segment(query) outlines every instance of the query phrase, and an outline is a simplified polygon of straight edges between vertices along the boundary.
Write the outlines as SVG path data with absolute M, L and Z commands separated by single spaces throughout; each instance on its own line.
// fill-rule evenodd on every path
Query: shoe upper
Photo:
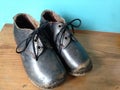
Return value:
M 60 54 L 60 55 L 64 60 L 68 67 L 70 71 L 71 72 L 75 72 L 75 73 L 79 72 L 78 70 L 86 68 L 90 62 L 91 62 L 89 57 L 86 51 L 83 47 L 77 40 L 73 35 L 73 33 L 69 30 L 69 26 L 68 25 L 76 26 L 72 24 L 75 20 L 71 21 L 70 23 L 66 23 L 65 20 L 53 12 L 54 11 L 45 10 L 42 14 L 41 23 L 44 24 L 46 22 L 50 23 L 49 24 L 47 28 L 46 29 L 46 30 L 51 37 L 53 42 L 50 42 L 55 44 L 54 46 L 57 50 L 58 54 Z M 79 21 L 77 18 L 76 21 Z
M 59 58 L 53 49 L 48 40 L 44 32 L 40 26 L 39 28 L 39 23 L 29 15 L 28 14 L 20 13 L 22 14 L 17 14 L 14 18 L 14 34 L 15 40 L 17 44 L 16 52 L 20 53 L 21 55 L 22 61 L 26 71 L 29 77 L 32 81 L 34 83 L 38 86 L 45 88 L 48 88 L 53 87 L 58 83 L 65 78 L 66 71 L 65 70 Z

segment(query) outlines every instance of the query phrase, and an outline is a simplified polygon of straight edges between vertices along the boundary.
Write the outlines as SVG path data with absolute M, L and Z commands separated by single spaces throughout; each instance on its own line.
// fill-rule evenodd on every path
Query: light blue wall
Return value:
M 75 18 L 80 18 L 82 21 L 82 25 L 80 29 L 89 30 L 94 30 L 108 32 L 119 32 L 120 34 L 120 0 L 1 0 L 0 7 L 0 29 L 6 23 L 11 23 L 13 22 L 12 18 L 15 14 L 23 12 L 23 13 L 27 13 L 32 15 L 33 17 L 39 21 L 41 12 L 45 9 L 49 9 L 53 10 L 57 13 L 64 17 L 67 21 L 71 20 Z

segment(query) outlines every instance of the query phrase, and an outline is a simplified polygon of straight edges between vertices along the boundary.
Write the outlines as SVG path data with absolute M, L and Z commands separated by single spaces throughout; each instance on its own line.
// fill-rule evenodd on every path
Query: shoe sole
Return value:
M 37 84 L 32 80 L 29 78 L 29 79 L 33 84 L 35 86 L 42 89 L 51 89 L 57 87 L 57 86 L 62 84 L 65 80 L 65 78 L 61 79 L 59 79 L 59 80 L 52 83 L 48 86 L 49 85 L 45 86 L 41 86 Z

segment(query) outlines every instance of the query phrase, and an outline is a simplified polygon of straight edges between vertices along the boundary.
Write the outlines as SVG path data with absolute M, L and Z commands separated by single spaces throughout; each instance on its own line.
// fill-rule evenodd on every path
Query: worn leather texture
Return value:
M 55 13 L 55 12 L 47 10 L 45 10 L 42 14 L 41 23 L 43 23 L 48 22 L 49 24 L 47 28 L 46 29 L 47 32 L 50 32 L 48 33 L 50 37 L 51 37 L 53 42 L 51 43 L 54 43 L 54 47 L 56 48 L 59 55 L 63 58 L 65 63 L 68 67 L 69 72 L 76 76 L 83 74 L 92 68 L 92 63 L 86 51 L 83 46 L 79 43 L 72 33 L 68 28 L 64 28 L 66 24 L 65 21 L 65 20 L 56 14 Z M 62 33 L 62 29 L 66 29 L 64 33 Z M 49 18 L 48 20 L 47 16 L 48 14 Z
M 22 52 L 20 53 L 25 70 L 28 76 L 34 84 L 40 87 L 45 88 L 51 88 L 58 85 L 59 84 L 64 81 L 66 75 L 66 71 L 59 58 L 52 47 L 48 47 L 45 48 L 43 47 L 45 43 L 44 42 L 48 43 L 49 45 L 50 46 L 49 42 L 46 38 L 44 34 L 41 29 L 40 36 L 42 38 L 37 39 L 37 41 L 31 40 L 28 45 L 26 49 Z M 22 41 L 23 43 L 19 46 L 19 49 L 21 49 L 25 46 L 25 42 L 23 42 L 26 38 L 28 38 L 30 34 L 34 32 L 38 27 L 37 26 L 39 26 L 39 23 L 35 22 L 35 19 L 33 23 L 33 18 L 30 16 L 26 14 L 19 14 L 14 17 L 14 34 L 15 40 L 18 46 Z M 25 27 L 23 22 L 23 24 L 24 28 L 20 28 L 22 27 L 18 25 L 20 21 L 21 22 L 22 22 L 26 20 L 25 18 L 21 19 L 18 18 L 21 17 L 27 17 L 27 19 L 29 22 L 29 23 L 37 25 L 34 29 L 29 28 L 31 27 Z M 36 60 L 33 48 L 33 42 L 35 46 L 35 50 L 39 55 L 38 60 Z M 38 46 L 42 47 L 38 49 Z

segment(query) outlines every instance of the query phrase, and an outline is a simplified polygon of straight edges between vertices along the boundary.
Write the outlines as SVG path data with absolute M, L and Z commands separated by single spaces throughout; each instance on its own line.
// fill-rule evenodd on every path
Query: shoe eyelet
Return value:
M 37 42 L 36 38 L 34 41 Z
M 63 26 L 62 25 L 58 25 L 59 28 Z
M 39 49 L 42 47 L 38 46 L 36 47 Z
M 66 40 L 69 38 L 65 37 Z

